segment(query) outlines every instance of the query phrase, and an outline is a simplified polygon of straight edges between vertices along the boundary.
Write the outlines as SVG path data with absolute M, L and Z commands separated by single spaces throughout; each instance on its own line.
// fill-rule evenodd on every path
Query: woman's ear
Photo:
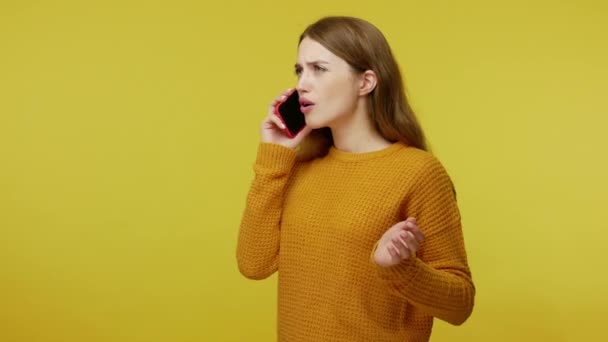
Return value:
M 375 88 L 377 84 L 377 77 L 374 71 L 370 70 L 366 70 L 365 72 L 360 75 L 360 80 L 359 95 L 362 96 L 366 95 L 372 92 Z

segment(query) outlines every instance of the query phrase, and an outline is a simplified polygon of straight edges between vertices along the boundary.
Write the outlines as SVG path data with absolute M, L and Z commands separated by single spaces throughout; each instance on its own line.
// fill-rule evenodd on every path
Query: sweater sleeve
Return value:
M 246 204 L 241 221 L 237 245 L 237 261 L 240 272 L 246 277 L 252 279 L 263 279 L 273 274 L 278 268 L 278 257 L 280 237 L 280 223 L 285 189 L 293 167 L 295 165 L 297 152 L 292 149 L 275 144 L 261 143 L 258 149 L 257 158 L 254 165 L 255 175 L 247 196 Z
M 474 303 L 475 289 L 467 262 L 459 210 L 457 206 L 455 190 L 449 177 L 439 161 L 433 158 L 422 169 L 411 195 L 404 203 L 405 217 L 416 217 L 417 224 L 425 236 L 416 257 L 390 267 L 381 267 L 374 263 L 380 278 L 384 280 L 391 292 L 405 299 L 413 305 L 433 316 L 455 325 L 460 325 L 470 316 Z

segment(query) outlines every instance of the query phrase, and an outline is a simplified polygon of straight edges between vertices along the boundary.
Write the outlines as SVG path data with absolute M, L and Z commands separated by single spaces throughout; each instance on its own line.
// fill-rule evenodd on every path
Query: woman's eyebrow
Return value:
M 315 61 L 307 62 L 306 64 L 310 66 L 310 65 L 321 64 L 329 64 L 329 62 L 321 60 L 317 60 Z M 298 68 L 302 66 L 298 63 L 297 63 L 293 66 L 296 68 Z

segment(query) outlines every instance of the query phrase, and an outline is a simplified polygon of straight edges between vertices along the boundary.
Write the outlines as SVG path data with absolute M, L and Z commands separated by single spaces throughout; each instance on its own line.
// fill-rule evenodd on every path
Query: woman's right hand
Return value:
M 267 117 L 263 121 L 261 125 L 261 142 L 278 144 L 290 148 L 296 148 L 305 137 L 312 131 L 307 125 L 293 138 L 289 138 L 285 132 L 286 128 L 279 117 L 274 112 L 274 108 L 277 103 L 286 99 L 296 89 L 288 89 L 278 97 L 270 104 Z

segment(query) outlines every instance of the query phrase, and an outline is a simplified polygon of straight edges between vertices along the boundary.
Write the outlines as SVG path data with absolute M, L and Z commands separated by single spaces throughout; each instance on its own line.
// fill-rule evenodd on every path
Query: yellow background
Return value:
M 460 328 L 437 321 L 433 341 L 597 341 L 607 339 L 608 283 L 606 268 L 608 171 L 607 158 L 608 5 L 602 0 L 534 1 L 234 1 L 1 1 L 0 6 L 0 341 L 271 341 L 275 338 L 275 277 L 258 283 L 239 276 L 235 261 L 236 236 L 258 141 L 258 125 L 273 97 L 296 81 L 293 75 L 297 37 L 306 25 L 324 15 L 341 14 L 364 17 L 377 25 L 387 36 L 404 71 L 409 94 L 435 152 L 447 168 L 457 187 L 470 262 L 478 291 L 473 316 Z

